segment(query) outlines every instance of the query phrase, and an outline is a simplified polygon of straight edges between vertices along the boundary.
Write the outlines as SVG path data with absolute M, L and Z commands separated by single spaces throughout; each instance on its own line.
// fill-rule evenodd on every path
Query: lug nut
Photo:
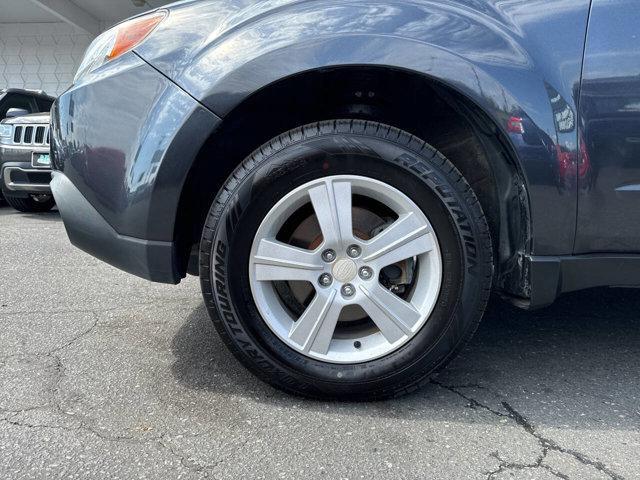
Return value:
M 347 248 L 347 252 L 348 256 L 352 258 L 356 258 L 360 256 L 361 252 L 361 248 L 357 245 L 352 245 Z
M 366 280 L 370 280 L 373 276 L 373 271 L 370 267 L 364 266 L 359 269 L 359 275 L 361 279 Z
M 321 286 L 326 287 L 330 286 L 331 285 L 333 280 L 331 275 L 327 273 L 322 273 L 319 277 L 318 281 Z
M 342 286 L 341 291 L 342 295 L 345 297 L 352 297 L 355 293 L 355 287 L 350 284 L 346 284 Z
M 336 258 L 336 253 L 335 251 L 331 249 L 326 249 L 322 254 L 322 258 L 324 261 L 329 263 L 334 261 Z

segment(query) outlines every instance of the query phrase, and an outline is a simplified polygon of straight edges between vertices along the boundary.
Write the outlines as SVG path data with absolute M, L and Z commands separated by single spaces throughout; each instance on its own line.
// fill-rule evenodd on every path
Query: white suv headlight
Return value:
M 0 122 L 0 138 L 4 139 L 7 138 L 11 138 L 13 134 L 13 125 L 7 124 L 1 124 Z

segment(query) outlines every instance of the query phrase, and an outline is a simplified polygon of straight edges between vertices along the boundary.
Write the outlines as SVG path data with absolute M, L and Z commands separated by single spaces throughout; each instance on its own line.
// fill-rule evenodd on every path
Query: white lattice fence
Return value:
M 59 95 L 68 88 L 84 53 L 91 40 L 90 36 L 64 23 L 39 23 L 5 24 L 0 23 L 0 88 L 22 88 L 41 89 L 52 95 Z

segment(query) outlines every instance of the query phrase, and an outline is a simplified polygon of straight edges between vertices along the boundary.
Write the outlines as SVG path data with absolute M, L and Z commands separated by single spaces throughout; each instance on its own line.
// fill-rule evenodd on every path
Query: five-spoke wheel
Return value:
M 353 363 L 371 360 L 392 352 L 412 337 L 427 320 L 436 300 L 440 286 L 442 265 L 437 238 L 426 216 L 410 198 L 389 184 L 363 176 L 343 175 L 327 177 L 309 182 L 290 192 L 269 211 L 256 233 L 249 268 L 251 287 L 255 302 L 266 323 L 287 345 L 304 354 L 321 360 L 339 363 Z M 280 232 L 291 218 L 298 218 L 300 223 L 308 221 L 307 217 L 297 213 L 306 210 L 318 226 L 319 245 L 312 249 L 292 245 L 284 240 Z M 282 290 L 274 282 L 288 282 L 288 290 L 296 290 L 290 282 L 306 282 L 315 289 L 301 305 L 304 309 L 300 315 L 287 306 Z M 403 295 L 392 292 L 393 285 L 384 286 L 380 278 L 388 267 L 393 267 L 412 280 L 403 287 Z M 362 232 L 354 228 L 353 216 L 388 219 L 386 223 L 376 231 L 377 222 L 372 223 L 371 231 Z M 347 308 L 356 306 L 364 313 L 355 322 L 352 315 L 342 313 Z M 364 207 L 354 207 L 354 195 Z M 366 207 L 366 215 L 359 212 Z

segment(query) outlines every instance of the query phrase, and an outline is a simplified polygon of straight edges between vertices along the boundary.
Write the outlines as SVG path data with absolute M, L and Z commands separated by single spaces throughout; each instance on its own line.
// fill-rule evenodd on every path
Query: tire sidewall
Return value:
M 21 212 L 26 213 L 42 213 L 47 212 L 55 206 L 55 202 L 52 196 L 43 202 L 39 202 L 32 198 L 31 196 L 21 197 L 5 195 L 5 200 L 8 205 Z

